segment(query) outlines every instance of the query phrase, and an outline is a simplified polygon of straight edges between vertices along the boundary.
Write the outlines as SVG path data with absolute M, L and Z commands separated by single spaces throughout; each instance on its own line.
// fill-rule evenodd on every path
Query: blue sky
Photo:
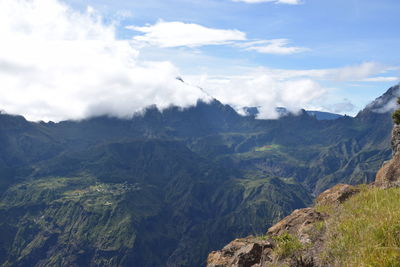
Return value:
M 372 62 L 394 68 L 384 73 L 376 73 L 370 77 L 393 77 L 387 81 L 375 82 L 320 80 L 321 85 L 335 88 L 334 96 L 339 101 L 340 97 L 350 100 L 355 106 L 354 110 L 344 112 L 355 113 L 367 103 L 380 95 L 389 87 L 397 83 L 394 78 L 399 76 L 400 55 L 397 50 L 400 46 L 399 23 L 400 0 L 337 0 L 333 1 L 319 0 L 302 0 L 300 4 L 281 4 L 274 2 L 253 3 L 235 2 L 228 0 L 176 0 L 120 1 L 90 0 L 82 1 L 68 0 L 67 2 L 76 8 L 83 9 L 89 5 L 110 17 L 114 18 L 119 14 L 127 14 L 125 18 L 121 19 L 117 34 L 121 38 L 131 38 L 136 33 L 123 28 L 128 25 L 143 26 L 147 24 L 153 25 L 159 21 L 192 23 L 215 29 L 235 29 L 245 33 L 248 39 L 255 40 L 288 39 L 290 46 L 308 48 L 304 52 L 289 54 L 265 54 L 254 51 L 248 51 L 229 45 L 208 45 L 190 48 L 184 46 L 166 49 L 151 47 L 143 49 L 143 57 L 155 60 L 169 60 L 180 67 L 183 74 L 200 74 L 217 75 L 240 74 L 241 68 L 264 67 L 275 69 L 301 70 L 342 68 L 348 66 L 354 66 L 367 62 Z
M 17 93 L 10 95 L 6 92 L 0 92 L 5 100 L 0 101 L 0 106 L 14 113 L 21 113 L 32 119 L 57 120 L 109 113 L 120 117 L 141 109 L 145 105 L 154 103 L 162 107 L 174 104 L 185 106 L 192 104 L 194 99 L 203 97 L 193 88 L 202 87 L 211 95 L 239 110 L 245 106 L 258 106 L 262 108 L 261 117 L 273 119 L 275 106 L 284 106 L 295 112 L 300 108 L 314 109 L 354 115 L 368 103 L 399 82 L 400 58 L 398 51 L 400 46 L 399 23 L 400 1 L 396 0 L 151 0 L 144 1 L 100 0 L 33 0 L 27 5 L 6 0 L 0 4 L 3 19 L 0 33 L 11 35 L 10 42 L 2 45 L 15 48 L 15 54 L 0 54 L 0 79 L 2 74 L 2 60 L 5 66 L 21 67 L 32 66 L 34 79 L 22 81 L 20 76 L 11 76 L 10 67 L 4 70 L 4 77 Z M 76 113 L 71 113 L 60 99 L 51 98 L 53 87 L 57 87 L 58 93 L 76 103 Z M 54 86 L 39 78 L 37 70 L 52 71 L 62 65 L 64 69 L 54 73 Z M 175 82 L 160 77 L 181 76 L 190 88 L 175 90 Z M 104 96 L 101 103 L 75 97 L 83 95 L 98 95 L 100 91 Z M 25 50 L 42 56 L 46 60 L 28 59 L 19 55 Z M 30 42 L 40 40 L 42 45 L 35 47 L 27 43 L 13 42 L 22 36 Z M 35 99 L 27 98 L 24 103 L 13 100 L 17 94 L 24 95 L 30 92 Z M 119 101 L 137 96 L 133 104 L 120 105 Z M 29 83 L 30 90 L 23 90 L 15 85 L 22 82 Z M 91 82 L 91 77 L 104 77 L 106 72 L 110 77 Z M 92 49 L 93 41 L 99 42 L 97 49 Z M 54 49 L 54 56 L 48 56 L 48 49 Z M 110 73 L 110 66 L 104 67 L 111 62 L 115 66 Z M 186 90 L 192 92 L 188 98 Z M 12 26 L 25 24 L 20 28 Z M 77 89 L 71 93 L 71 86 Z M 84 48 L 91 52 L 83 53 Z

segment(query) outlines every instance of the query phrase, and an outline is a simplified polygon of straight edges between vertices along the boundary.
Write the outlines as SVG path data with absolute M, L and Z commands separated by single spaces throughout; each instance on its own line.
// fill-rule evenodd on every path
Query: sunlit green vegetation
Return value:
M 340 266 L 400 266 L 400 188 L 383 189 L 375 188 L 370 189 L 363 187 L 362 192 L 356 195 L 344 203 L 340 210 L 329 221 L 325 251 L 323 256 L 327 262 Z

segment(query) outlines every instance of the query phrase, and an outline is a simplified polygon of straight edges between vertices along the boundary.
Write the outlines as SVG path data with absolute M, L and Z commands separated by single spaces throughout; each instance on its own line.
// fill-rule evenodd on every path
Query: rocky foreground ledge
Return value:
M 207 262 L 207 267 L 252 267 L 277 266 L 287 265 L 292 266 L 323 266 L 318 257 L 323 246 L 325 230 L 321 227 L 322 223 L 328 218 L 328 214 L 322 211 L 322 207 L 329 207 L 334 208 L 351 196 L 359 192 L 359 189 L 353 186 L 343 184 L 339 184 L 334 187 L 320 194 L 314 207 L 296 210 L 279 222 L 270 228 L 265 236 L 256 237 L 252 236 L 234 240 L 222 249 L 209 254 Z M 294 247 L 279 251 L 281 242 L 290 243 Z M 306 248 L 301 251 L 301 255 L 295 254 L 296 246 Z M 300 243 L 296 244 L 297 240 Z
M 336 216 L 340 210 L 340 206 L 347 200 L 354 195 L 360 192 L 360 187 L 342 184 L 338 184 L 332 188 L 325 191 L 318 196 L 313 207 L 292 211 L 294 212 L 267 230 L 266 235 L 257 237 L 251 236 L 245 238 L 237 239 L 233 241 L 220 250 L 211 252 L 208 257 L 207 262 L 207 267 L 251 267 L 284 266 L 309 267 L 316 266 L 337 266 L 333 263 L 324 258 L 325 241 L 330 222 L 334 221 Z M 375 182 L 366 186 L 370 188 L 381 188 L 385 189 L 400 186 L 400 126 L 396 125 L 393 129 L 392 136 L 392 140 L 393 158 L 384 164 L 377 174 Z

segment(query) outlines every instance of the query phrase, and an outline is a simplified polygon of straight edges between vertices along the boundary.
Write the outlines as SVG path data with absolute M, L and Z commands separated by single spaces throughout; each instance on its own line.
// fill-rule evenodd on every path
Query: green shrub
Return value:
M 400 124 L 400 109 L 398 109 L 392 114 L 393 122 L 398 125 Z
M 392 113 L 393 122 L 398 125 L 400 124 L 400 108 L 396 110 L 395 110 L 393 114 Z M 397 103 L 400 104 L 400 96 L 397 100 Z

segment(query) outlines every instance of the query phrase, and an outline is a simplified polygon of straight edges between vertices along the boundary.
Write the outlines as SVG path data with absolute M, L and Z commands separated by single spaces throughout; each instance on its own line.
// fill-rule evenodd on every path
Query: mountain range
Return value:
M 391 114 L 394 99 L 399 95 L 399 86 L 394 86 L 354 117 L 344 116 L 322 120 L 317 113 L 301 111 L 299 115 L 287 114 L 276 120 L 259 120 L 254 115 L 242 116 L 229 106 L 214 100 L 208 103 L 199 101 L 196 106 L 184 109 L 172 107 L 162 111 L 153 106 L 127 120 L 105 116 L 76 121 L 63 121 L 58 123 L 30 122 L 20 116 L 0 114 L 0 233 L 0 266 L 204 266 L 208 253 L 221 247 L 236 237 L 264 233 L 265 229 L 294 210 L 309 205 L 317 194 L 338 183 L 358 184 L 373 181 L 377 169 L 392 155 L 389 144 L 392 125 Z

